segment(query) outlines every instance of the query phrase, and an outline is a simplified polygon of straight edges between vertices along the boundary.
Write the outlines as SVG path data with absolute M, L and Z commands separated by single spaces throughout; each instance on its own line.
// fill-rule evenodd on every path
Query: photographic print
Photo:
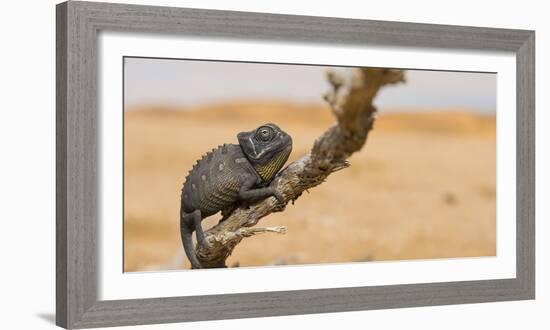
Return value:
M 496 73 L 460 72 L 412 69 L 339 67 L 331 66 L 132 57 L 124 57 L 124 272 L 131 272 L 233 267 L 253 267 L 449 258 L 496 256 Z
M 56 8 L 56 324 L 68 328 L 79 328 L 259 317 L 535 299 L 535 31 L 522 30 L 182 8 L 84 2 L 61 2 Z

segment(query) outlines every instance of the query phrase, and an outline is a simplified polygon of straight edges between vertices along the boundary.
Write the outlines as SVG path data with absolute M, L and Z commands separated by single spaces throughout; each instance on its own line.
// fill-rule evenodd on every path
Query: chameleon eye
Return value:
M 257 132 L 257 138 L 262 141 L 266 142 L 272 139 L 273 130 L 269 127 L 265 126 L 267 127 L 261 127 Z

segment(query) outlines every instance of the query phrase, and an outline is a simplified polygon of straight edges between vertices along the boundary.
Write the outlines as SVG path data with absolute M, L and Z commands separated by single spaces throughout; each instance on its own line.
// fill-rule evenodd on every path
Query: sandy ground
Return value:
M 285 225 L 288 230 L 286 235 L 266 234 L 246 239 L 238 246 L 228 261 L 228 265 L 252 266 L 313 263 L 491 256 L 496 254 L 496 148 L 494 116 L 483 116 L 461 109 L 444 109 L 447 111 L 381 112 L 364 149 L 350 158 L 351 167 L 334 174 L 322 185 L 306 193 L 284 212 L 270 215 L 260 222 L 261 226 Z M 236 132 L 254 128 L 265 122 L 275 122 L 293 136 L 294 146 L 291 161 L 308 152 L 315 138 L 335 122 L 328 108 L 321 105 L 297 105 L 272 102 L 237 103 L 186 110 L 154 108 L 133 109 L 125 112 L 125 210 L 124 223 L 125 271 L 176 269 L 189 265 L 182 252 L 179 230 L 179 197 L 183 181 L 192 164 L 207 151 L 225 142 L 236 143 Z M 205 226 L 216 224 L 220 217 L 214 216 L 204 221 Z

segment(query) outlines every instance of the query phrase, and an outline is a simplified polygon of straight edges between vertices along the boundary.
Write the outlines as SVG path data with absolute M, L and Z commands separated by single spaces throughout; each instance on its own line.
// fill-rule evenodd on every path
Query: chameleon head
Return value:
M 261 126 L 251 131 L 239 133 L 237 136 L 240 146 L 247 158 L 256 169 L 262 169 L 270 175 L 267 176 L 271 177 L 280 170 L 290 155 L 292 148 L 292 138 L 275 124 L 269 123 Z M 264 179 L 270 179 L 261 174 Z

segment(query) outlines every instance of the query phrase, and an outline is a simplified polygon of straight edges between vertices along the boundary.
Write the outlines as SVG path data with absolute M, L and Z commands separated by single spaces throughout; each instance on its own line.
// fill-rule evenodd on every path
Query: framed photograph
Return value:
M 535 31 L 392 22 L 70 1 L 57 5 L 57 124 L 56 323 L 66 329 L 349 311 L 389 308 L 535 299 L 534 184 Z

